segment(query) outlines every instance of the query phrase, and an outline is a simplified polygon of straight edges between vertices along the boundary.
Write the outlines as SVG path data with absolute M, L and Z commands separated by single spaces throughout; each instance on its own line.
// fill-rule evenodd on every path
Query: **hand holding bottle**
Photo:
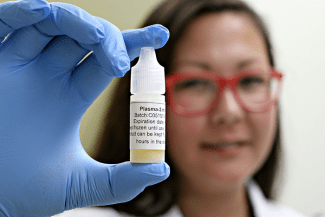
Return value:
M 165 44 L 169 36 L 168 30 L 158 24 L 141 29 L 120 32 L 117 27 L 103 19 L 91 15 L 76 6 L 62 3 L 48 3 L 43 0 L 23 0 L 0 4 L 0 129 L 0 216 L 41 216 L 52 215 L 78 207 L 112 204 L 131 200 L 147 186 L 157 183 L 167 178 L 169 174 L 169 167 L 165 164 L 132 164 L 128 162 L 114 165 L 102 164 L 90 158 L 82 147 L 79 137 L 79 129 L 81 118 L 87 109 L 111 81 L 115 77 L 122 77 L 130 69 L 130 61 L 139 55 L 141 47 L 148 46 L 159 48 Z M 94 51 L 86 59 L 79 63 L 89 51 Z

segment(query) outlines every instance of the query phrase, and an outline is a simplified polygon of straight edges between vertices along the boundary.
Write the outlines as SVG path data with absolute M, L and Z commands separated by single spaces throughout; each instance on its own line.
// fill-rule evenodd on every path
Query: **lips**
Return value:
M 233 141 L 231 142 L 223 142 L 211 143 L 205 142 L 200 145 L 201 150 L 206 151 L 213 153 L 221 154 L 223 156 L 232 156 L 237 155 L 241 151 L 244 146 L 244 144 L 247 142 L 241 141 Z
M 217 151 L 219 150 L 220 151 L 225 149 L 234 148 L 238 146 L 239 145 L 229 145 L 231 146 L 223 145 L 204 145 L 203 144 L 202 149 L 206 150 Z
M 229 147 L 227 148 L 236 147 L 242 145 L 243 145 L 244 142 L 240 141 L 234 141 L 232 142 L 224 142 L 212 143 L 208 143 L 206 142 L 202 143 L 200 147 L 203 149 L 216 149 L 225 148 Z

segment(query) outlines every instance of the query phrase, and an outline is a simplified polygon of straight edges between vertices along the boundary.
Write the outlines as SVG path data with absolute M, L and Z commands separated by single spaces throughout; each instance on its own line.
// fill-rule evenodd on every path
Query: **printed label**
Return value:
M 161 150 L 165 150 L 165 103 L 145 102 L 131 102 L 130 105 L 130 149 L 144 149 Z

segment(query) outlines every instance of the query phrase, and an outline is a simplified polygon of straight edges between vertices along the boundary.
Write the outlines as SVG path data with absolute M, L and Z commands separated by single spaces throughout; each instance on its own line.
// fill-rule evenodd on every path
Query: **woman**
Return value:
M 269 36 L 262 22 L 256 13 L 243 2 L 235 0 L 171 0 L 163 1 L 152 13 L 142 25 L 161 24 L 170 30 L 171 36 L 166 46 L 156 51 L 158 62 L 165 67 L 167 84 L 174 79 L 180 79 L 185 74 L 195 74 L 196 78 L 190 81 L 181 80 L 167 91 L 167 111 L 166 124 L 167 140 L 166 161 L 171 167 L 171 175 L 166 181 L 147 188 L 132 201 L 107 207 L 78 209 L 70 211 L 71 215 L 88 216 L 92 215 L 101 216 L 189 216 L 304 216 L 294 211 L 277 205 L 270 201 L 274 198 L 274 181 L 278 172 L 281 150 L 281 139 L 277 101 L 281 85 L 281 73 L 276 71 Z M 113 106 L 108 110 L 106 132 L 102 140 L 97 160 L 107 163 L 116 163 L 128 160 L 129 146 L 128 136 L 129 124 L 128 116 L 129 112 L 129 96 L 130 72 L 120 79 L 114 93 Z M 239 79 L 233 89 L 226 86 L 221 90 L 222 82 L 212 81 L 217 75 L 230 80 Z M 271 78 L 276 84 L 273 94 L 267 95 L 264 87 L 268 86 Z M 197 88 L 185 97 L 178 93 L 191 88 Z M 185 106 L 182 100 L 187 102 L 187 112 L 180 112 L 176 107 Z M 177 104 L 172 106 L 170 97 L 176 98 Z M 217 94 L 219 99 L 214 101 Z

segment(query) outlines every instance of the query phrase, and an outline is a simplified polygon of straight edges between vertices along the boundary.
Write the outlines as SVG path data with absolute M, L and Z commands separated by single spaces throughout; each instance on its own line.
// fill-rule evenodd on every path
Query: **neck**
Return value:
M 187 185 L 182 185 L 187 187 L 181 190 L 179 197 L 178 204 L 181 210 L 185 217 L 216 217 L 214 216 L 223 217 L 249 217 L 249 207 L 244 184 L 242 186 L 237 188 L 220 191 L 205 190 L 192 188 Z

